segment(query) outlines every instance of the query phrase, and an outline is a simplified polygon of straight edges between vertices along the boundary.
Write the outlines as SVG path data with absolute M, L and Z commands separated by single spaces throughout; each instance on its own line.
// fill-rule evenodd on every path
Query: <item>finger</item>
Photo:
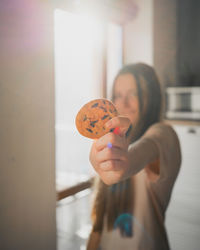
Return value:
M 99 151 L 107 147 L 110 147 L 111 144 L 112 146 L 111 145 L 112 149 L 114 147 L 122 149 L 126 147 L 125 139 L 124 138 L 117 135 L 113 133 L 107 133 L 107 134 L 103 136 L 97 140 L 95 146 L 96 146 L 96 150 Z
M 120 171 L 122 167 L 122 161 L 120 160 L 107 160 L 109 161 L 105 161 L 101 163 L 100 164 L 99 166 L 101 171 Z M 114 172 L 113 174 L 115 174 Z
M 121 135 L 121 136 L 125 135 L 126 132 L 130 126 L 131 125 L 131 121 L 127 117 L 123 116 L 118 116 L 116 117 L 115 117 L 108 121 L 105 125 L 107 128 L 111 129 L 118 128 L 117 134 Z
M 101 163 L 102 162 L 110 160 L 121 160 L 121 161 L 125 160 L 125 151 L 122 150 L 118 148 L 109 148 L 107 147 L 97 153 L 96 157 L 97 161 Z

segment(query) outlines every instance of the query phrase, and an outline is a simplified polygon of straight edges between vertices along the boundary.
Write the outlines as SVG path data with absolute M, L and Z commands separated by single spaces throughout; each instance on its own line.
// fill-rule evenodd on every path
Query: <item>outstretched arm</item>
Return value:
M 109 121 L 106 125 L 110 128 L 114 128 L 119 127 L 120 133 L 117 134 L 113 133 L 109 133 L 103 136 L 99 139 L 94 142 L 91 149 L 90 156 L 90 162 L 105 184 L 110 185 L 121 181 L 132 176 L 137 173 L 141 170 L 149 163 L 153 161 L 159 157 L 159 152 L 156 145 L 153 141 L 149 139 L 144 136 L 140 139 L 134 143 L 129 146 L 128 141 L 125 135 L 127 130 L 130 125 L 130 120 L 127 118 L 118 116 Z

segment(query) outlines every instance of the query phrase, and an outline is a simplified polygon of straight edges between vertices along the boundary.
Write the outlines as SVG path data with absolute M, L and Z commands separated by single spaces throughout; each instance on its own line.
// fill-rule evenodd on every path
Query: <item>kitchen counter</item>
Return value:
M 200 120 L 198 121 L 199 120 L 194 121 L 196 120 L 171 120 L 167 119 L 163 121 L 165 121 L 165 122 L 171 125 L 177 125 L 192 126 L 200 126 Z

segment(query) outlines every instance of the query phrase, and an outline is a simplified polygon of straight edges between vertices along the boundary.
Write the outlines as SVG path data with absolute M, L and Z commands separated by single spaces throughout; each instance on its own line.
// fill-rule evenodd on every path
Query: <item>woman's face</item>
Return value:
M 139 106 L 138 93 L 137 88 L 136 81 L 132 74 L 126 73 L 128 74 L 123 74 L 118 77 L 117 77 L 114 88 L 114 103 L 120 115 L 123 115 L 128 117 L 131 121 L 134 126 L 138 121 L 139 119 Z

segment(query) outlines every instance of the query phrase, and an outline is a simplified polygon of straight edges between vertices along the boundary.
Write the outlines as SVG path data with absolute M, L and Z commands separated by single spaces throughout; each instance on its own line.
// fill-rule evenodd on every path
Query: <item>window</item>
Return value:
M 84 104 L 92 99 L 101 98 L 106 91 L 102 89 L 105 87 L 105 78 L 108 83 L 106 89 L 108 94 L 107 97 L 110 98 L 111 88 L 114 76 L 122 64 L 122 28 L 114 24 L 108 24 L 102 23 L 97 20 L 84 16 L 57 9 L 54 16 L 55 24 L 55 95 L 56 102 L 55 106 L 56 116 L 56 122 L 55 126 L 56 136 L 56 174 L 57 190 L 69 187 L 88 178 L 93 171 L 89 161 L 89 152 L 92 140 L 85 138 L 78 133 L 75 126 L 75 118 L 78 111 Z M 86 240 L 91 227 L 90 222 L 90 190 L 85 190 L 77 194 L 61 200 L 57 205 L 57 221 L 58 249 L 85 249 Z
M 90 100 L 101 97 L 102 67 L 102 60 L 103 24 L 102 24 L 96 20 L 92 20 L 88 17 L 56 9 L 55 12 L 55 71 L 56 113 L 56 168 L 57 176 L 61 181 L 62 178 L 65 184 L 71 181 L 73 182 L 73 178 L 79 178 L 83 177 L 83 174 L 88 174 L 91 170 L 88 157 L 89 153 L 89 149 L 92 141 L 80 135 L 77 131 L 75 125 L 75 118 L 77 113 L 81 106 Z M 66 173 L 69 178 L 71 174 L 71 178 L 66 181 Z
M 78 111 L 83 104 L 93 99 L 102 97 L 103 70 L 103 65 L 105 46 L 105 40 L 107 39 L 106 49 L 107 51 L 107 88 L 108 98 L 110 98 L 111 88 L 114 76 L 122 64 L 122 30 L 121 26 L 110 23 L 106 26 L 104 23 L 89 17 L 56 9 L 54 18 L 55 22 L 55 69 L 56 117 L 56 172 L 60 185 L 68 183 L 69 185 L 74 182 L 79 181 L 92 171 L 89 161 L 89 152 L 92 141 L 80 135 L 77 131 L 75 125 L 75 118 Z

